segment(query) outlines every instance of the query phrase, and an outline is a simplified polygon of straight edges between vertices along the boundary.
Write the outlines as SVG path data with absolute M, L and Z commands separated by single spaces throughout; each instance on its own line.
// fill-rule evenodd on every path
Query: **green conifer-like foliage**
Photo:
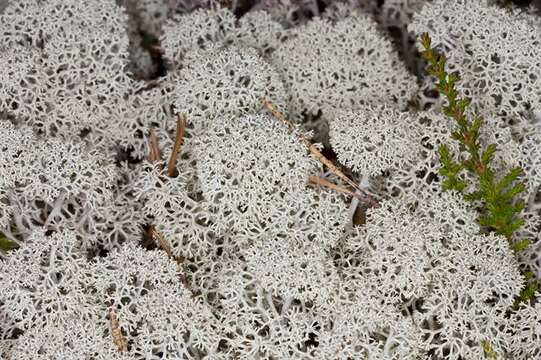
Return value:
M 494 169 L 491 162 L 497 150 L 496 145 L 492 144 L 481 146 L 479 139 L 479 132 L 483 123 L 483 118 L 476 116 L 472 117 L 468 110 L 470 99 L 461 96 L 455 87 L 456 82 L 460 80 L 459 73 L 447 73 L 446 68 L 446 57 L 431 47 L 431 39 L 428 33 L 424 33 L 420 39 L 423 49 L 422 56 L 428 63 L 427 70 L 429 74 L 437 78 L 437 87 L 440 94 L 447 100 L 447 104 L 442 108 L 443 113 L 456 121 L 456 130 L 452 132 L 451 137 L 461 145 L 459 154 L 452 154 L 449 148 L 443 144 L 438 149 L 441 162 L 440 174 L 444 177 L 442 185 L 445 190 L 455 190 L 463 193 L 465 199 L 479 204 L 480 214 L 478 221 L 485 231 L 505 236 L 509 241 L 516 253 L 523 250 L 531 243 L 528 239 L 516 239 L 514 234 L 525 222 L 520 216 L 525 204 L 517 198 L 526 188 L 520 177 L 523 172 L 522 168 L 517 167 L 510 170 L 505 174 L 498 174 Z M 523 274 L 528 283 L 517 299 L 515 305 L 529 300 L 534 296 L 537 289 L 537 284 L 532 273 L 527 271 Z M 477 181 L 476 190 L 468 192 L 464 191 L 468 186 L 466 173 L 472 174 Z

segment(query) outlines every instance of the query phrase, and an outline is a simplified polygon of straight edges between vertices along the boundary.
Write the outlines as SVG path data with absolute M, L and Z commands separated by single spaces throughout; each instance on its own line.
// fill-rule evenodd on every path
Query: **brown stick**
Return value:
M 148 49 L 156 52 L 162 53 L 163 51 L 163 50 L 160 45 L 159 45 L 155 44 L 157 45 L 152 45 L 148 46 Z
M 362 201 L 371 207 L 379 207 L 379 203 L 372 197 L 363 194 L 358 192 L 354 192 L 346 188 L 337 185 L 333 183 L 319 177 L 313 175 L 309 176 L 309 182 L 310 182 L 316 185 L 324 186 L 334 190 L 356 198 Z
M 147 156 L 148 161 L 152 162 L 156 162 L 160 160 L 161 158 L 161 154 L 157 137 L 153 129 L 151 129 L 149 134 L 148 143 L 150 151 L 148 157 Z
M 348 189 L 339 186 L 326 180 L 314 175 L 310 175 L 309 178 L 309 182 L 318 185 L 324 186 L 339 192 L 352 196 L 356 196 L 356 194 Z
M 175 260 L 171 250 L 169 246 L 166 242 L 165 239 L 161 233 L 153 226 L 151 226 L 149 230 L 150 235 L 153 240 L 157 243 L 158 247 L 165 251 L 167 255 L 170 259 Z
M 177 114 L 177 125 L 176 130 L 175 141 L 171 155 L 169 160 L 167 174 L 170 178 L 173 176 L 176 165 L 178 154 L 181 148 L 184 135 L 186 127 L 186 121 L 184 115 Z
M 170 259 L 175 261 L 177 264 L 179 272 L 179 275 L 181 282 L 184 286 L 192 295 L 193 298 L 197 295 L 189 283 L 187 279 L 183 269 L 182 270 L 183 264 L 182 266 L 183 261 L 181 258 L 175 257 L 172 253 L 171 249 L 165 239 L 163 235 L 152 225 L 149 229 L 149 233 L 152 239 L 157 243 L 158 247 L 162 249 L 167 255 Z
M 121 329 L 119 325 L 118 319 L 112 307 L 110 308 L 109 309 L 109 314 L 111 325 L 111 333 L 113 340 L 113 341 L 117 348 L 119 352 L 124 352 L 126 349 L 126 345 Z
M 285 117 L 285 115 L 275 108 L 273 104 L 264 97 L 262 99 L 263 106 L 275 117 L 280 121 L 285 124 L 290 132 L 295 133 L 300 140 L 307 148 L 310 153 L 319 161 L 326 166 L 329 170 L 348 184 L 356 189 L 373 202 L 378 203 L 374 198 L 361 188 L 334 165 L 331 160 L 327 159 L 307 137 L 297 132 L 294 124 Z

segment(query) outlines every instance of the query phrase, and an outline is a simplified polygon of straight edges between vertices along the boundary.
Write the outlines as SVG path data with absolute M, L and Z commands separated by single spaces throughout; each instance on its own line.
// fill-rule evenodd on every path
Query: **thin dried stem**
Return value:
M 353 197 L 353 201 L 357 201 L 357 203 L 353 209 L 353 213 L 354 215 L 359 199 L 366 206 L 375 207 L 379 207 L 379 203 L 375 202 L 374 198 L 370 198 L 365 195 L 361 193 L 357 190 L 354 192 L 348 189 L 337 185 L 328 181 L 317 176 L 311 175 L 309 178 L 309 182 L 313 183 L 313 184 L 327 187 L 334 190 L 345 194 Z M 353 218 L 353 215 L 349 216 Z
M 170 259 L 176 261 L 179 271 L 179 276 L 182 283 L 191 293 L 193 298 L 197 295 L 190 285 L 184 273 L 183 266 L 183 259 L 174 256 L 170 247 L 164 237 L 155 227 L 151 225 L 148 231 L 151 239 L 158 245 L 158 247 L 164 251 Z M 177 115 L 178 117 L 175 141 L 168 165 L 167 175 L 172 178 L 176 165 L 177 157 L 181 147 L 185 131 L 186 125 L 185 118 L 181 115 Z M 157 139 L 153 131 L 151 130 L 149 141 L 150 148 L 149 161 L 157 161 L 160 159 Z
M 314 157 L 329 169 L 333 173 L 355 189 L 363 194 L 365 198 L 369 199 L 371 204 L 377 204 L 377 200 L 371 195 L 361 188 L 338 168 L 331 160 L 327 159 L 307 137 L 297 131 L 296 126 L 286 118 L 284 114 L 277 110 L 271 102 L 264 97 L 262 99 L 263 106 L 276 118 L 284 124 L 285 124 L 290 132 L 296 134 L 299 139 L 305 146 L 313 157 Z
M 342 187 L 339 186 L 329 181 L 314 175 L 310 175 L 309 178 L 309 182 L 314 184 L 317 185 L 324 186 L 334 190 L 348 195 L 356 197 L 356 194 L 352 191 L 346 188 Z
M 113 341 L 117 348 L 119 352 L 124 352 L 126 349 L 126 343 L 123 336 L 118 320 L 117 316 L 112 307 L 110 307 L 109 310 L 109 314 L 111 326 L 111 333 L 113 340 Z
M 175 260 L 175 259 L 172 253 L 171 249 L 165 240 L 164 236 L 153 226 L 151 226 L 149 230 L 149 231 L 151 238 L 155 241 L 159 248 L 160 248 L 165 251 L 167 255 L 170 259 Z
M 148 157 L 147 156 L 148 161 L 153 162 L 155 162 L 160 161 L 161 157 L 161 153 L 160 151 L 158 139 L 153 129 L 151 129 L 149 134 L 148 143 L 150 151 Z
M 176 166 L 177 158 L 181 148 L 183 139 L 185 133 L 186 125 L 186 121 L 184 115 L 177 114 L 177 123 L 176 130 L 175 141 L 171 155 L 169 160 L 167 174 L 170 178 L 174 175 L 174 171 Z
M 169 245 L 162 234 L 152 225 L 149 229 L 149 233 L 151 237 L 156 243 L 167 255 L 170 259 L 175 261 L 177 264 L 179 272 L 179 275 L 181 282 L 187 290 L 191 293 L 193 298 L 198 295 L 193 289 L 189 283 L 184 273 L 183 264 L 183 259 L 180 258 L 173 255 L 171 249 Z

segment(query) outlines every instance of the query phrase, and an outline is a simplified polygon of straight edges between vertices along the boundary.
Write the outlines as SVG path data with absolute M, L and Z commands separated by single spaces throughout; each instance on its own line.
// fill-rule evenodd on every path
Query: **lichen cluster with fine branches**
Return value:
M 0 0 L 0 303 L 0 358 L 8 360 L 63 359 L 126 360 L 163 359 L 422 360 L 537 359 L 541 357 L 541 296 L 533 282 L 541 277 L 541 116 L 541 18 L 494 6 L 495 0 L 386 0 L 382 1 L 284 0 Z M 417 49 L 411 45 L 424 33 L 422 40 Z M 431 77 L 422 69 L 428 60 Z M 432 47 L 446 50 L 441 56 Z

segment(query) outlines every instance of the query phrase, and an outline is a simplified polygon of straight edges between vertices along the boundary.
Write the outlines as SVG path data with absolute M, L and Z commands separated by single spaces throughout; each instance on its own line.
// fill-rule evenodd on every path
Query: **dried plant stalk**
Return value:
M 348 189 L 339 186 L 326 180 L 314 175 L 310 175 L 309 178 L 309 182 L 314 183 L 312 184 L 324 186 L 339 192 L 352 196 L 356 196 L 356 194 Z
M 176 130 L 175 141 L 171 155 L 169 160 L 167 174 L 169 177 L 173 177 L 178 155 L 180 151 L 186 127 L 186 121 L 184 115 L 177 114 L 177 123 Z
M 181 282 L 184 286 L 192 295 L 193 298 L 197 295 L 189 283 L 184 273 L 183 264 L 183 259 L 173 256 L 171 249 L 165 239 L 163 235 L 152 225 L 149 229 L 149 233 L 152 239 L 157 243 L 158 247 L 165 251 L 168 257 L 176 262 L 179 270 L 179 275 Z
M 341 171 L 328 159 L 324 156 L 310 140 L 303 135 L 297 132 L 296 134 L 309 151 L 316 159 L 329 168 L 330 171 L 339 177 L 344 181 L 356 189 L 361 190 L 358 186 Z M 263 98 L 263 104 L 268 111 L 275 117 L 287 126 L 290 132 L 296 133 L 296 128 L 294 124 L 285 117 L 285 115 L 275 108 L 273 104 L 265 98 Z
M 372 206 L 377 203 L 377 200 L 372 196 L 368 194 L 353 181 L 348 177 L 330 160 L 325 157 L 310 140 L 300 133 L 296 131 L 295 125 L 285 117 L 285 115 L 275 108 L 273 104 L 264 97 L 263 96 L 262 101 L 265 108 L 276 118 L 284 124 L 285 124 L 290 132 L 296 134 L 299 139 L 306 147 L 312 156 L 314 157 L 323 164 L 334 174 L 358 191 L 362 193 L 365 198 L 368 199 Z
M 124 352 L 126 349 L 126 344 L 120 327 L 119 324 L 117 316 L 112 307 L 110 307 L 109 310 L 109 314 L 111 326 L 111 332 L 114 344 L 115 344 L 119 352 Z
M 171 249 L 165 240 L 165 239 L 161 233 L 153 226 L 151 226 L 149 230 L 150 235 L 152 239 L 156 242 L 159 247 L 160 248 L 165 251 L 168 257 L 174 260 L 175 260 L 173 255 Z
M 161 154 L 159 146 L 158 139 L 153 129 L 151 129 L 150 132 L 148 140 L 149 150 L 150 148 L 149 154 L 147 158 L 148 161 L 152 162 L 156 162 L 160 160 L 161 158 Z
M 183 259 L 173 255 L 171 248 L 161 233 L 160 233 L 152 224 L 148 230 L 149 237 L 157 244 L 159 248 L 166 252 L 167 256 L 176 262 L 179 270 L 179 276 L 182 283 L 191 293 L 194 298 L 197 294 L 191 287 L 184 273 L 183 266 Z M 186 122 L 184 116 L 178 115 L 175 141 L 169 161 L 168 166 L 167 174 L 170 178 L 173 176 L 176 165 L 177 157 L 181 147 L 186 127 Z M 149 161 L 156 161 L 160 159 L 159 154 L 159 149 L 157 139 L 153 131 L 151 129 L 149 140 L 150 148 Z

